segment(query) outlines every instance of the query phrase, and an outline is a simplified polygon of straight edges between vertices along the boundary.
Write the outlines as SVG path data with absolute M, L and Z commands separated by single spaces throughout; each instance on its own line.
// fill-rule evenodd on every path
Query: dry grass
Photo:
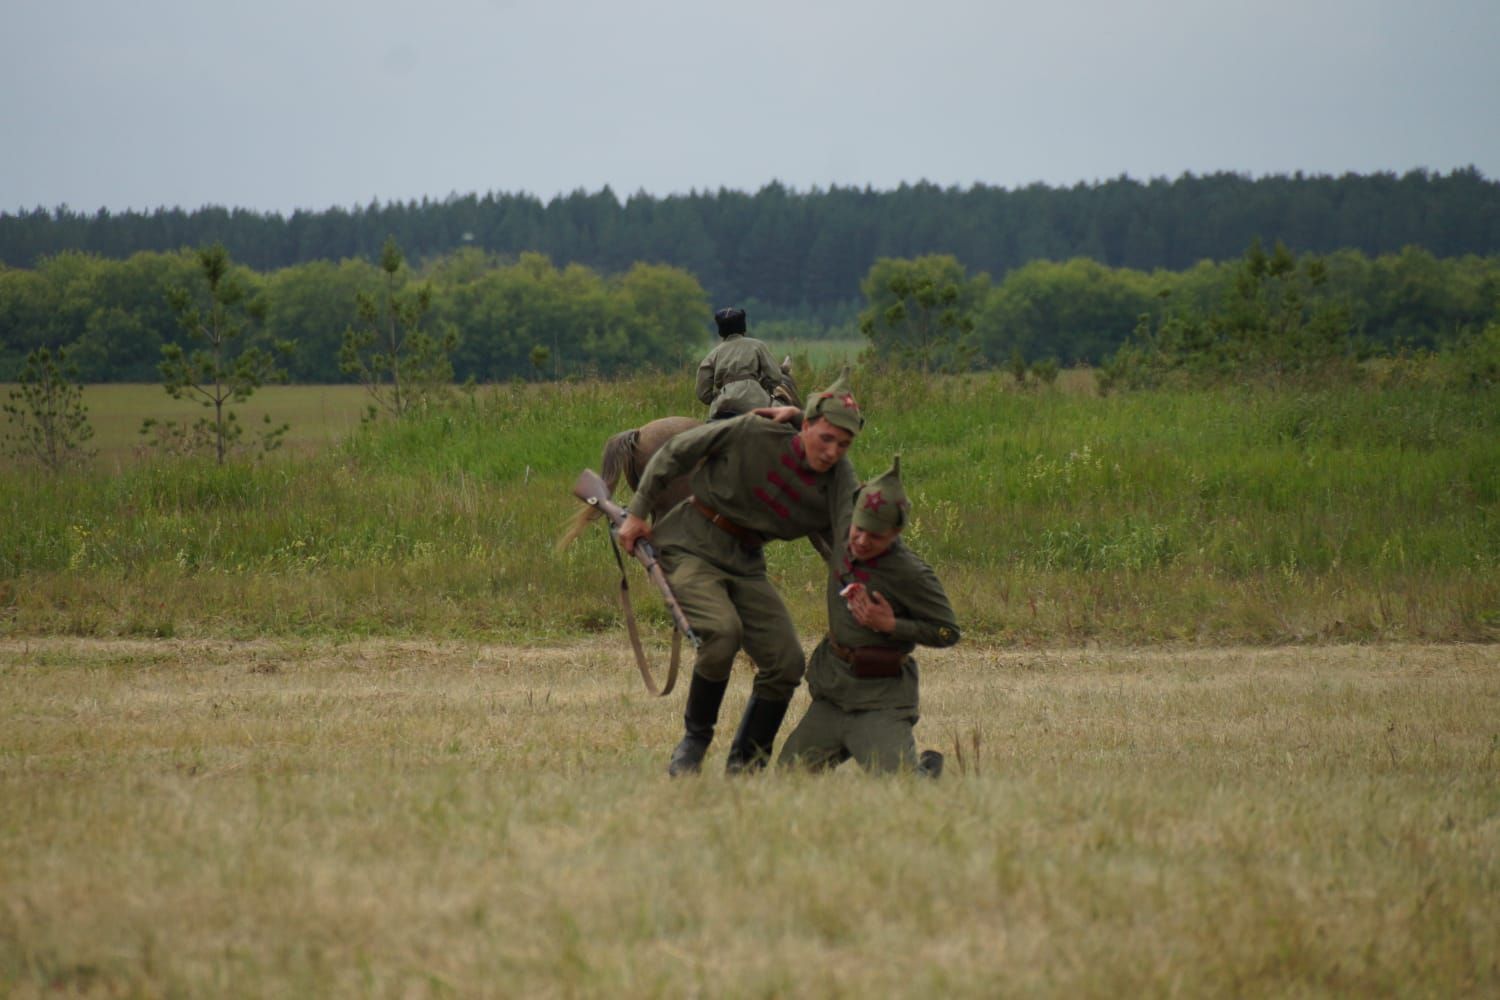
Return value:
M 868 779 L 854 771 L 729 782 L 719 773 L 723 736 L 701 781 L 669 782 L 662 773 L 682 704 L 646 699 L 619 639 L 546 648 L 388 641 L 352 644 L 31 640 L 0 644 L 0 994 L 660 996 L 1384 994 L 1479 995 L 1500 991 L 1500 646 L 1363 646 L 1255 649 L 1004 651 L 965 646 L 927 656 L 921 742 L 950 752 L 943 782 Z M 732 728 L 748 682 L 737 675 L 722 722 Z

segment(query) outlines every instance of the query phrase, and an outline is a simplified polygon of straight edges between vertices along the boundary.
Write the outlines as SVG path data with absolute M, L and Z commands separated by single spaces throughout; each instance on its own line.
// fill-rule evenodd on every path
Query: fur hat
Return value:
M 720 337 L 725 337 L 737 333 L 744 334 L 747 328 L 745 310 L 732 307 L 726 307 L 716 312 L 714 316 Z

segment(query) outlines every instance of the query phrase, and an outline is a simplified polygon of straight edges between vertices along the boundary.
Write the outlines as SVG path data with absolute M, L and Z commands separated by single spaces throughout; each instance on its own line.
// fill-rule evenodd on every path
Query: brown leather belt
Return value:
M 847 663 L 852 663 L 854 658 L 855 652 L 854 648 L 841 645 L 830 633 L 827 638 L 828 645 L 831 652 L 839 659 Z
M 764 544 L 764 538 L 758 533 L 735 523 L 718 512 L 695 496 L 688 497 L 694 507 L 712 524 L 739 540 L 741 545 L 749 549 L 761 549 Z
M 882 679 L 899 677 L 905 664 L 909 659 L 909 654 L 898 647 L 872 645 L 858 648 L 851 648 L 838 643 L 831 632 L 827 635 L 827 646 L 835 656 L 850 666 L 855 677 L 863 679 Z

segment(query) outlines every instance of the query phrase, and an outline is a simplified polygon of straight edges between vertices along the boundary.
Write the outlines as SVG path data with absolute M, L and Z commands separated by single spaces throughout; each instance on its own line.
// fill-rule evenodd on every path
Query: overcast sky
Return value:
M 0 213 L 66 204 L 83 212 L 213 204 L 281 212 L 486 192 L 529 192 L 545 199 L 577 189 L 660 195 L 723 187 L 753 192 L 774 179 L 800 190 L 839 184 L 892 188 L 904 181 L 1011 187 L 1231 170 L 1249 174 L 1449 170 L 1470 165 L 1500 179 L 1500 0 L 921 0 L 414 0 L 203 2 L 183 0 L 0 0 Z

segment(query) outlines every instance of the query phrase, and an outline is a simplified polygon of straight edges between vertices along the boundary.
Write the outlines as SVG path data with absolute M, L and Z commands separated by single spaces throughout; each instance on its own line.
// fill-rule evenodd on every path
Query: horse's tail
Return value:
M 605 444 L 601 458 L 601 477 L 612 494 L 623 472 L 631 481 L 638 481 L 638 471 L 632 471 L 635 444 L 639 434 L 639 429 L 631 429 L 612 436 Z M 602 514 L 595 506 L 583 505 L 569 521 L 568 527 L 555 545 L 555 550 L 560 551 L 573 543 Z
M 612 492 L 618 483 L 622 474 L 626 476 L 627 482 L 634 488 L 639 482 L 639 470 L 634 467 L 635 452 L 640 433 L 638 428 L 621 432 L 609 438 L 604 447 L 601 458 L 601 476 Z

